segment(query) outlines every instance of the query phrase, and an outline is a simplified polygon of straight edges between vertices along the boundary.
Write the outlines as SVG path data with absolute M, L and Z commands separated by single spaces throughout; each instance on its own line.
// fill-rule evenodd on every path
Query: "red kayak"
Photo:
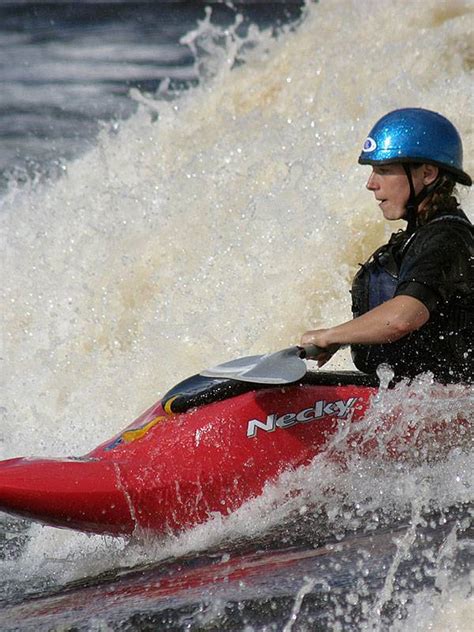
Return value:
M 127 535 L 143 530 L 161 533 L 174 532 L 205 521 L 216 512 L 226 516 L 251 498 L 260 495 L 267 482 L 276 480 L 283 471 L 307 464 L 324 449 L 342 421 L 356 423 L 362 419 L 377 388 L 376 378 L 353 372 L 309 373 L 296 383 L 286 386 L 266 386 L 233 380 L 194 376 L 179 384 L 116 437 L 104 443 L 85 456 L 61 459 L 16 458 L 0 462 L 0 510 L 33 519 L 47 524 L 100 534 Z

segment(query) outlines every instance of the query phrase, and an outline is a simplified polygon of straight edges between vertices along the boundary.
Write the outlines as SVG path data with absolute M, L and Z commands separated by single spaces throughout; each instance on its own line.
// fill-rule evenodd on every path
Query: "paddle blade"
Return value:
M 306 355 L 304 350 L 300 347 L 291 347 L 281 351 L 264 355 L 250 356 L 233 360 L 201 372 L 201 376 L 228 379 L 272 385 L 285 384 L 296 382 L 304 376 L 307 370 L 306 363 L 302 360 L 302 356 Z

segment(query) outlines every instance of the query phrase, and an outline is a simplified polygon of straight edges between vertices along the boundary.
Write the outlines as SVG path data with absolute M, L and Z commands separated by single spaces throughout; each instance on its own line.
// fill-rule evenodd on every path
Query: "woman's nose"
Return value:
M 372 172 L 368 179 L 366 184 L 366 188 L 371 191 L 372 191 L 378 188 L 378 186 L 375 172 L 373 170 Z

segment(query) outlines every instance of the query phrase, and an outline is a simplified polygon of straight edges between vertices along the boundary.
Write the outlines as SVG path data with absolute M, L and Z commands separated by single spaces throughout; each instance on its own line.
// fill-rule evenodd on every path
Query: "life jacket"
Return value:
M 415 238 L 424 225 L 409 235 L 403 231 L 393 234 L 389 242 L 375 251 L 366 263 L 362 264 L 354 278 L 351 291 L 352 297 L 352 310 L 354 318 L 360 316 L 394 297 L 398 285 L 401 266 L 404 258 Z M 450 348 L 444 353 L 450 357 L 448 362 L 456 364 L 463 363 L 467 344 L 466 340 L 472 334 L 473 320 L 472 306 L 459 305 L 454 302 L 439 319 L 442 323 L 436 337 L 445 333 L 443 329 L 449 330 L 450 335 L 446 337 L 446 345 Z M 424 328 L 409 335 L 410 339 L 382 345 L 352 345 L 351 350 L 354 363 L 360 370 L 370 373 L 375 371 L 378 364 L 385 362 L 393 366 L 400 362 L 403 366 L 403 360 L 399 357 L 404 350 L 407 354 L 409 349 L 402 349 L 410 344 L 413 348 L 417 338 L 421 343 L 423 334 L 418 335 Z M 434 362 L 432 345 L 427 344 L 427 337 L 418 347 L 414 361 L 424 370 L 431 370 L 430 361 Z M 469 219 L 450 214 L 436 217 L 429 224 L 442 221 L 457 222 L 469 226 L 472 232 L 473 227 Z M 416 371 L 415 365 L 412 372 Z
M 354 278 L 352 285 L 352 310 L 354 318 L 360 316 L 394 297 L 398 285 L 401 260 L 416 233 L 407 238 L 405 233 L 400 232 L 392 235 L 389 242 L 375 251 L 366 263 L 360 264 L 360 268 Z

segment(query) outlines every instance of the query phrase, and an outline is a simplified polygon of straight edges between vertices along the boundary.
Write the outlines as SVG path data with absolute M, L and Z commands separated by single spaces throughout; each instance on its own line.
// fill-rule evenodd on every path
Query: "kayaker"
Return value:
M 472 382 L 474 370 L 474 246 L 473 225 L 461 209 L 454 193 L 456 183 L 471 187 L 471 178 L 462 168 L 462 140 L 451 122 L 436 112 L 419 108 L 406 108 L 390 112 L 376 123 L 364 143 L 358 163 L 373 166 L 366 186 L 374 195 L 385 218 L 390 221 L 404 219 L 407 223 L 406 229 L 394 233 L 387 244 L 376 250 L 355 276 L 352 287 L 353 319 L 334 327 L 308 331 L 302 336 L 301 345 L 314 344 L 328 351 L 317 357 L 321 367 L 341 345 L 349 344 L 356 367 L 364 373 L 374 373 L 381 363 L 389 363 L 398 378 L 411 377 L 430 370 L 440 382 Z

